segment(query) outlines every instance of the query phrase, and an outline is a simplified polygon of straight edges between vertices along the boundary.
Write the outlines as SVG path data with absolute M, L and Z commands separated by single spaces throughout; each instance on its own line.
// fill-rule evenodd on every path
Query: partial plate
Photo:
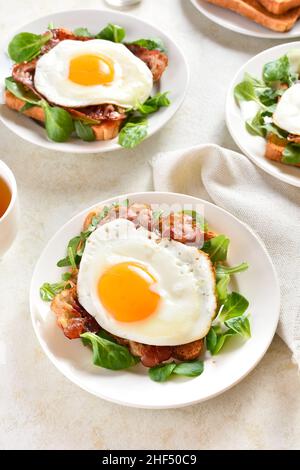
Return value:
M 243 65 L 238 71 L 229 87 L 226 102 L 226 121 L 228 129 L 235 142 L 241 150 L 247 156 L 262 169 L 276 178 L 293 186 L 300 187 L 300 168 L 290 165 L 275 162 L 267 159 L 264 155 L 266 142 L 264 138 L 257 136 L 253 136 L 247 132 L 240 108 L 234 98 L 234 87 L 243 80 L 245 72 L 247 72 L 255 77 L 261 78 L 264 64 L 276 59 L 285 54 L 290 50 L 294 48 L 300 48 L 300 42 L 290 42 L 292 43 L 283 44 L 266 50 L 255 56 Z
M 209 399 L 225 391 L 243 379 L 256 365 L 264 355 L 272 340 L 278 322 L 280 299 L 278 280 L 271 260 L 263 244 L 250 228 L 226 211 L 206 201 L 185 195 L 172 193 L 147 192 L 124 195 L 107 200 L 87 209 L 74 217 L 57 232 L 47 245 L 40 257 L 35 268 L 31 284 L 30 297 L 30 304 L 33 326 L 39 341 L 45 353 L 55 366 L 70 380 L 87 391 L 101 398 L 124 405 L 145 408 L 172 408 L 185 406 Z M 65 256 L 65 250 L 69 239 L 80 232 L 84 218 L 88 212 L 98 205 L 109 204 L 127 197 L 131 202 L 174 205 L 179 206 L 188 204 L 190 208 L 202 207 L 206 218 L 216 232 L 227 234 L 230 238 L 229 263 L 235 265 L 247 259 L 250 266 L 249 270 L 234 278 L 234 288 L 244 294 L 250 302 L 252 338 L 238 346 L 232 343 L 225 346 L 221 354 L 216 357 L 205 357 L 205 368 L 202 375 L 194 379 L 178 378 L 162 384 L 151 381 L 147 374 L 147 369 L 140 365 L 129 370 L 115 372 L 93 366 L 91 351 L 84 347 L 79 340 L 67 340 L 56 324 L 48 303 L 43 302 L 39 295 L 39 288 L 45 281 L 54 282 L 60 279 L 61 271 L 56 265 L 56 261 Z
M 269 38 L 285 40 L 292 38 L 300 37 L 300 21 L 296 22 L 295 26 L 290 31 L 283 33 L 272 31 L 234 12 L 209 3 L 204 0 L 190 0 L 197 10 L 201 12 L 205 16 L 215 23 L 225 28 L 244 35 L 261 38 Z
M 149 117 L 149 127 L 148 136 L 152 135 L 168 122 L 182 104 L 187 88 L 189 80 L 188 66 L 183 54 L 173 40 L 155 26 L 148 23 L 138 18 L 124 13 L 107 10 L 91 10 L 73 10 L 57 13 L 40 18 L 32 22 L 22 26 L 12 33 L 5 43 L 0 54 L 0 86 L 3 91 L 4 78 L 11 75 L 12 62 L 7 55 L 7 46 L 11 38 L 19 32 L 26 31 L 39 34 L 47 29 L 48 24 L 52 22 L 57 27 L 64 27 L 72 30 L 82 26 L 87 27 L 92 32 L 96 33 L 108 23 L 117 23 L 126 29 L 126 39 L 130 41 L 141 38 L 160 37 L 164 42 L 168 51 L 169 65 L 158 85 L 154 87 L 153 92 L 162 91 L 170 91 L 169 96 L 171 103 L 169 107 L 163 109 Z M 0 105 L 0 119 L 6 126 L 20 137 L 34 144 L 53 150 L 76 153 L 96 153 L 122 149 L 117 142 L 117 138 L 109 141 L 84 142 L 74 138 L 68 142 L 62 143 L 56 143 L 48 140 L 44 128 L 29 118 L 9 109 L 4 105 Z

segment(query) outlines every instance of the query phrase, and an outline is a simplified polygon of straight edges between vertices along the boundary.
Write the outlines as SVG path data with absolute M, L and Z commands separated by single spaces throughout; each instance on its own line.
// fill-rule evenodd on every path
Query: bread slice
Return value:
M 276 15 L 280 15 L 292 9 L 300 6 L 300 0 L 258 0 L 268 11 Z
M 104 120 L 101 124 L 91 126 L 95 134 L 96 140 L 109 140 L 114 138 L 118 135 L 123 118 L 119 120 Z M 7 90 L 5 92 L 5 102 L 8 107 L 19 112 L 25 104 L 25 102 L 15 96 Z M 22 112 L 27 116 L 43 123 L 45 120 L 44 112 L 42 108 L 37 106 L 34 106 Z
M 266 146 L 265 157 L 271 160 L 275 161 L 285 163 L 283 162 L 282 162 L 282 158 L 283 152 L 288 142 L 287 140 L 278 138 L 275 134 L 270 133 L 267 138 L 267 142 Z M 294 166 L 300 167 L 300 163 L 296 163 Z
M 208 2 L 233 11 L 252 20 L 257 23 L 271 30 L 279 32 L 285 32 L 290 30 L 300 16 L 300 7 L 292 9 L 286 13 L 279 15 L 275 15 L 267 10 L 256 0 L 206 0 Z

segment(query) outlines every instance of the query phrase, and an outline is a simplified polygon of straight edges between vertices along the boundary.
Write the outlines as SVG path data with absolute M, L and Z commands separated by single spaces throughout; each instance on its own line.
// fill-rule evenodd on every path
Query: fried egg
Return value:
M 296 83 L 286 90 L 280 99 L 278 103 L 275 111 L 273 115 L 273 120 L 276 125 L 282 129 L 292 134 L 300 135 L 300 83 Z
M 125 219 L 117 219 L 97 228 L 87 241 L 79 269 L 77 289 L 80 304 L 95 318 L 101 327 L 113 334 L 129 340 L 151 345 L 174 345 L 185 344 L 204 337 L 208 333 L 216 310 L 215 277 L 211 262 L 208 256 L 196 248 L 168 239 L 162 239 L 142 228 L 137 229 L 133 223 Z
M 133 54 L 122 44 L 99 39 L 86 41 L 66 40 L 61 42 L 37 61 L 34 83 L 37 91 L 49 101 L 58 105 L 68 107 L 81 107 L 109 103 L 121 106 L 125 108 L 135 108 L 138 103 L 142 103 L 150 96 L 153 84 L 152 74 L 147 65 Z

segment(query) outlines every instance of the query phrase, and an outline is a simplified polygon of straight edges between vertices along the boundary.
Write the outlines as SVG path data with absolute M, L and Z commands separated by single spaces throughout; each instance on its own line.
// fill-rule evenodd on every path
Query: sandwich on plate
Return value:
M 210 229 L 201 215 L 191 210 L 176 212 L 154 209 L 151 205 L 132 203 L 126 200 L 93 210 L 86 216 L 81 233 L 70 240 L 66 250 L 66 256 L 56 264 L 64 270 L 61 282 L 43 284 L 39 290 L 42 300 L 51 302 L 51 310 L 55 316 L 57 324 L 67 338 L 71 340 L 81 339 L 84 346 L 92 349 L 94 366 L 114 370 L 129 369 L 140 362 L 148 371 L 150 378 L 158 382 L 162 382 L 174 376 L 196 377 L 203 372 L 205 351 L 212 355 L 217 355 L 232 336 L 246 341 L 250 336 L 250 320 L 247 312 L 249 301 L 239 293 L 229 291 L 230 276 L 249 268 L 246 262 L 232 268 L 226 264 L 227 253 L 230 240 L 223 234 L 218 235 Z
M 300 85 L 299 81 L 300 73 L 300 49 L 292 49 L 286 54 L 271 62 L 266 63 L 263 68 L 261 77 L 254 77 L 246 73 L 243 81 L 236 85 L 234 91 L 235 98 L 240 107 L 247 131 L 252 135 L 264 138 L 266 142 L 265 149 L 265 158 L 289 165 L 300 166 Z
M 18 34 L 11 40 L 7 52 L 14 63 L 11 75 L 5 79 L 5 102 L 8 107 L 25 115 L 43 124 L 49 139 L 58 142 L 65 142 L 73 135 L 87 142 L 95 140 L 108 140 L 117 137 L 120 145 L 130 149 L 139 143 L 147 136 L 148 116 L 170 103 L 166 92 L 154 93 L 154 85 L 158 83 L 168 64 L 168 56 L 161 39 L 141 39 L 131 42 L 125 42 L 125 30 L 117 25 L 109 24 L 97 34 L 92 34 L 85 28 L 79 28 L 72 31 L 50 25 L 45 33 L 39 35 L 26 32 Z

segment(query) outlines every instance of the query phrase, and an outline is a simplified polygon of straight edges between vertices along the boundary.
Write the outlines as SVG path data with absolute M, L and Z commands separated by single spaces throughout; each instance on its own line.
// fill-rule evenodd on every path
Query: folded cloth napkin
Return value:
M 181 150 L 158 154 L 152 162 L 155 191 L 161 191 L 180 192 L 208 200 L 227 210 L 254 229 L 264 242 L 272 258 L 278 273 L 281 287 L 281 309 L 279 325 L 277 332 L 293 352 L 293 358 L 300 368 L 300 213 L 300 189 L 293 187 L 274 178 L 265 173 L 256 166 L 246 157 L 240 154 L 212 144 L 207 144 Z

